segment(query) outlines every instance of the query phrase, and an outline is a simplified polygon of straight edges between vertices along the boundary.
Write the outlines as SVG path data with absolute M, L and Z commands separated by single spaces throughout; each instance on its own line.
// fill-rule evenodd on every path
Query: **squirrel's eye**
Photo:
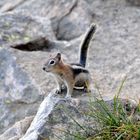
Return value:
M 54 59 L 53 61 L 52 59 L 49 63 L 50 65 L 54 65 L 55 63 Z

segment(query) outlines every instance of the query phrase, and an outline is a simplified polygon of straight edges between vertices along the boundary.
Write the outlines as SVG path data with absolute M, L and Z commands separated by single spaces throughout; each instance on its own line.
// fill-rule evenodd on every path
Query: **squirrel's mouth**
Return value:
M 50 71 L 45 68 L 45 67 L 41 68 L 46 72 L 48 72 Z

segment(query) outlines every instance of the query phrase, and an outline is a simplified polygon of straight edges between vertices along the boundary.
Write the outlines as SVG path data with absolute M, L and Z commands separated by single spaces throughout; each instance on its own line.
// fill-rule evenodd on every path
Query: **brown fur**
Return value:
M 61 87 L 63 83 L 67 88 L 67 93 L 66 97 L 71 97 L 72 92 L 76 82 L 80 80 L 82 80 L 88 83 L 89 79 L 87 74 L 82 73 L 77 76 L 74 76 L 74 74 L 72 70 L 73 69 L 71 65 L 67 64 L 64 63 L 61 58 L 61 54 L 59 53 L 54 57 L 49 59 L 45 65 L 44 66 L 43 70 L 47 71 L 45 72 L 50 72 L 55 75 L 56 81 L 58 84 L 57 90 L 60 91 L 61 91 Z M 54 62 L 54 64 L 50 64 L 52 63 L 53 60 Z

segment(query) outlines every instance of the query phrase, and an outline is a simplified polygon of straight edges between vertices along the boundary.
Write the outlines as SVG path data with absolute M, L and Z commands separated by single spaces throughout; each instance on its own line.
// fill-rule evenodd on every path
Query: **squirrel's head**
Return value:
M 61 53 L 57 53 L 57 55 L 56 56 L 51 58 L 44 64 L 43 69 L 44 71 L 49 72 L 55 72 L 58 68 L 58 67 L 61 62 Z

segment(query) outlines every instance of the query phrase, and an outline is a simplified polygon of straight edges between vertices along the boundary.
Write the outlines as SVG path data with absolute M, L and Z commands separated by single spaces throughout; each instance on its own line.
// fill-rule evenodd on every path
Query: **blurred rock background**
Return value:
M 120 97 L 136 100 L 140 99 L 140 54 L 140 0 L 73 0 L 69 1 L 65 0 L 0 0 L 0 81 L 0 134 L 3 133 L 16 122 L 27 117 L 35 114 L 42 100 L 55 86 L 53 78 L 44 72 L 42 70 L 43 63 L 49 58 L 50 54 L 61 51 L 66 62 L 74 62 L 79 60 L 79 47 L 85 32 L 92 22 L 96 23 L 98 26 L 96 34 L 90 45 L 87 64 L 87 67 L 90 71 L 92 76 L 93 82 L 97 84 L 103 96 L 108 99 L 112 98 L 117 91 L 123 78 L 127 75 L 127 78 Z

